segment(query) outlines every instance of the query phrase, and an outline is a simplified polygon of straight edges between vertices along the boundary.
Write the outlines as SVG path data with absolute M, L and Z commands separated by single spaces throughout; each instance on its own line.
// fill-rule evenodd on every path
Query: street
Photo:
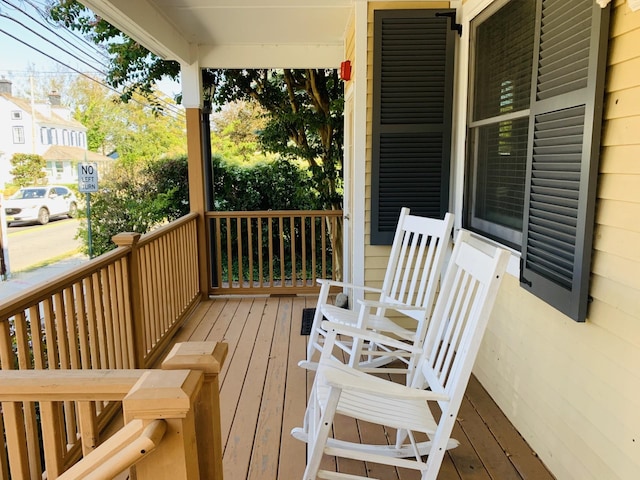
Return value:
M 79 224 L 79 219 L 66 219 L 54 220 L 45 225 L 12 226 L 7 229 L 8 235 L 9 264 L 12 274 L 50 261 L 62 259 L 76 252 L 81 246 L 80 240 L 75 239 Z

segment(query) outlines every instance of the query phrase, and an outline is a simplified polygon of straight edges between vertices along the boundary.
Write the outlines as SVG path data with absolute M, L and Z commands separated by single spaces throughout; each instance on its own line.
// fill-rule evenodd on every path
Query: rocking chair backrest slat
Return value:
M 503 272 L 508 258 L 508 252 L 497 248 L 494 257 L 472 246 L 469 242 L 471 237 L 469 232 L 461 230 L 456 241 L 453 252 L 430 323 L 424 345 L 425 352 L 419 360 L 417 368 L 421 374 L 414 377 L 414 387 L 425 381 L 433 390 L 453 397 L 452 388 L 461 384 L 465 385 L 473 365 L 480 342 L 479 333 L 484 330 L 497 290 L 495 272 Z
M 400 303 L 416 306 L 431 307 L 437 288 L 440 269 L 435 260 L 444 257 L 437 254 L 448 245 L 450 225 L 439 220 L 411 215 L 408 209 L 403 208 L 399 220 L 396 236 L 389 260 L 389 265 L 382 287 L 383 293 L 379 301 L 391 303 Z M 424 312 L 410 310 L 401 312 L 418 320 L 424 317 Z

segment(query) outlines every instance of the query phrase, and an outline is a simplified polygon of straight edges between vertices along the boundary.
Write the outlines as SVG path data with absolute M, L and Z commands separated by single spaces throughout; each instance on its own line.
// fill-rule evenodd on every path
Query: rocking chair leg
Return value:
M 324 447 L 327 441 L 333 422 L 334 417 L 341 391 L 337 389 L 332 388 L 324 410 L 315 429 L 310 434 L 308 445 L 308 459 L 306 468 L 303 477 L 304 480 L 315 480 L 317 475 L 324 452 Z

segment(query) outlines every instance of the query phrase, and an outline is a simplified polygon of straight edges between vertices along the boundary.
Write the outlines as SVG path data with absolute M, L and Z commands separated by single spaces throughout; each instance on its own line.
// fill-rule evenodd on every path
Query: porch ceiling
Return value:
M 162 58 L 179 61 L 184 65 L 197 63 L 204 68 L 317 67 L 337 68 L 344 54 L 344 36 L 355 0 L 107 0 L 80 0 L 88 7 Z

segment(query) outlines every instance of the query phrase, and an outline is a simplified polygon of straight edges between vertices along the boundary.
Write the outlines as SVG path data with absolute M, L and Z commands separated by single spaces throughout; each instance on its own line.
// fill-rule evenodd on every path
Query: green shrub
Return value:
M 91 194 L 91 227 L 93 252 L 96 256 L 116 248 L 110 238 L 121 232 L 131 232 L 146 233 L 156 227 L 184 215 L 189 212 L 187 177 L 187 161 L 185 157 L 163 159 L 141 164 L 118 164 L 100 181 L 100 191 Z M 88 225 L 85 217 L 79 229 L 79 235 L 83 241 L 85 253 L 89 252 L 88 235 Z

